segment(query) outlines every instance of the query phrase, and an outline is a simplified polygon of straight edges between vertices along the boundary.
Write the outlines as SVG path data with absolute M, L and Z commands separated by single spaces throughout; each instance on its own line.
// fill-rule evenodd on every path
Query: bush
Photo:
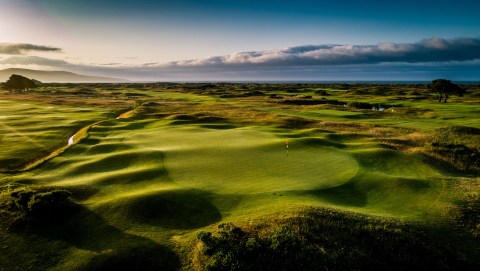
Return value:
M 371 104 L 364 102 L 351 102 L 347 105 L 350 107 L 360 109 L 371 109 L 373 106 Z
M 315 93 L 322 96 L 329 96 L 330 94 L 325 90 L 316 90 Z
M 74 202 L 70 200 L 71 193 L 69 191 L 63 190 L 39 191 L 27 189 L 22 189 L 10 193 L 10 194 L 1 206 L 3 210 L 2 215 L 8 226 L 25 226 L 54 224 L 64 219 L 70 215 L 76 206 Z
M 477 173 L 480 172 L 480 151 L 474 148 L 470 148 L 462 144 L 455 144 L 440 142 L 434 142 L 431 144 L 434 153 L 441 156 L 444 160 L 458 169 L 467 172 Z
M 478 128 L 466 126 L 451 126 L 444 129 L 444 133 L 452 133 L 468 135 L 480 135 L 480 129 Z
M 408 225 L 395 221 L 382 220 L 370 217 L 350 214 L 321 209 L 308 212 L 303 216 L 273 222 L 273 228 L 267 228 L 257 232 L 249 232 L 230 224 L 219 225 L 217 232 L 201 232 L 198 237 L 204 248 L 203 252 L 207 257 L 204 263 L 207 270 L 446 270 L 465 269 L 469 268 L 456 248 L 437 241 L 421 228 L 414 225 Z
M 313 245 L 306 242 L 297 234 L 289 228 L 284 226 L 277 228 L 270 236 L 262 237 L 246 232 L 232 224 L 223 224 L 219 226 L 219 231 L 214 235 L 210 232 L 201 232 L 197 238 L 203 243 L 205 248 L 204 253 L 209 257 L 206 263 L 206 269 L 211 271 L 232 270 L 324 270 L 324 253 Z

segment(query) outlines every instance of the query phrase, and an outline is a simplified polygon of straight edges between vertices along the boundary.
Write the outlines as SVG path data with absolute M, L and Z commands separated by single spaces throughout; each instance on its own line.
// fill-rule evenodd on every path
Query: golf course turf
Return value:
M 92 90 L 88 97 L 75 95 L 78 85 L 46 85 L 30 92 L 14 93 L 0 90 L 0 126 L 2 130 L 0 157 L 0 241 L 0 266 L 7 270 L 39 269 L 44 270 L 222 270 L 232 269 L 247 270 L 259 265 L 266 270 L 275 270 L 251 255 L 264 255 L 265 262 L 284 259 L 284 269 L 312 270 L 313 266 L 323 265 L 321 269 L 368 269 L 375 268 L 396 270 L 422 268 L 449 269 L 474 269 L 480 266 L 478 205 L 479 199 L 479 86 L 473 85 L 465 98 L 452 98 L 449 104 L 439 104 L 423 86 L 391 85 L 391 89 L 401 89 L 406 95 L 353 94 L 356 88 L 367 89 L 373 86 L 352 84 L 349 91 L 340 89 L 334 83 L 328 86 L 292 84 L 265 85 L 220 83 L 206 90 L 201 84 L 157 84 L 120 84 L 88 85 Z M 355 108 L 351 102 L 360 100 L 370 104 L 388 105 L 385 111 Z M 66 206 L 51 214 L 49 206 Z M 407 93 L 417 90 L 424 99 Z M 330 93 L 322 101 L 321 89 Z

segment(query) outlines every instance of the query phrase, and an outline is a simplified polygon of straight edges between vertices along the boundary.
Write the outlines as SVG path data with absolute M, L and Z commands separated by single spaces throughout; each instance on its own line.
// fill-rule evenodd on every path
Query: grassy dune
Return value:
M 81 109 L 49 103 L 26 103 L 6 99 L 0 100 L 0 123 L 12 132 L 1 135 L 0 142 L 12 147 L 0 149 L 2 188 L 0 206 L 6 206 L 10 192 L 25 189 L 42 191 L 52 189 L 68 190 L 77 207 L 61 223 L 46 227 L 34 227 L 26 231 L 11 231 L 4 226 L 0 227 L 5 245 L 0 250 L 0 262 L 9 269 L 26 269 L 34 266 L 54 270 L 108 270 L 112 268 L 151 269 L 162 267 L 166 270 L 201 269 L 203 261 L 196 238 L 199 232 L 212 230 L 214 225 L 230 223 L 258 231 L 259 225 L 281 225 L 304 215 L 305 210 L 332 210 L 360 215 L 362 222 L 367 217 L 440 227 L 449 223 L 447 211 L 458 203 L 465 191 L 455 188 L 459 180 L 475 180 L 471 174 L 443 168 L 439 162 L 429 160 L 414 138 L 425 139 L 439 128 L 455 123 L 478 129 L 478 111 L 472 103 L 453 103 L 450 107 L 422 101 L 397 102 L 393 112 L 377 112 L 327 105 L 286 105 L 271 101 L 264 96 L 256 97 L 244 96 L 230 99 L 180 88 L 176 91 L 152 89 L 118 89 L 118 97 L 136 97 L 136 106 L 116 120 L 113 111 L 125 112 L 127 108 L 86 107 Z M 68 138 L 79 129 L 85 135 L 71 146 L 36 167 L 23 172 L 6 173 L 67 145 Z M 344 91 L 329 90 L 337 99 L 349 102 L 353 98 Z M 386 98 L 372 98 L 371 103 L 387 102 Z M 420 113 L 411 113 L 406 108 L 421 107 Z M 107 96 L 108 90 L 95 90 L 97 94 Z M 292 95 L 287 92 L 277 91 L 277 95 Z M 469 140 L 468 147 L 476 148 L 476 144 Z M 396 225 L 385 222 L 384 229 Z
M 421 214 L 422 205 L 419 201 L 429 205 L 434 202 L 442 191 L 441 175 L 417 157 L 379 148 L 347 148 L 338 149 L 329 146 L 323 138 L 302 137 L 289 140 L 289 151 L 287 156 L 284 136 L 262 128 L 208 129 L 195 125 L 171 126 L 163 121 L 146 120 L 138 122 L 134 120 L 119 120 L 102 123 L 91 128 L 88 140 L 72 147 L 63 155 L 53 159 L 39 169 L 19 176 L 31 182 L 54 186 L 93 186 L 100 190 L 88 201 L 97 204 L 107 201 L 109 205 L 116 199 L 160 192 L 166 189 L 194 189 L 215 195 L 242 195 L 256 194 L 257 199 L 267 198 L 266 202 L 276 194 L 281 194 L 284 201 L 301 205 L 305 199 L 310 205 L 312 200 L 330 202 L 359 210 L 366 209 L 380 210 L 385 213 L 408 214 L 417 206 L 416 214 Z M 131 127 L 144 126 L 140 131 Z M 415 168 L 410 167 L 412 162 L 416 164 Z
M 62 147 L 75 132 L 88 124 L 104 118 L 108 115 L 108 111 L 91 108 L 79 108 L 47 105 L 36 103 L 26 103 L 4 100 L 0 100 L 0 124 L 2 132 L 0 136 L 2 141 L 8 144 L 8 148 L 0 148 L 0 171 L 12 170 L 16 170 L 37 159 L 48 154 L 57 148 Z

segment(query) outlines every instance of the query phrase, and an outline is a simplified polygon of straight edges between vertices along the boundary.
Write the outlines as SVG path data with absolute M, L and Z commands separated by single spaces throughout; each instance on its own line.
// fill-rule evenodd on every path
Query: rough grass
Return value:
M 452 189 L 456 190 L 459 194 L 455 205 L 450 206 L 448 213 L 448 215 L 454 218 L 454 224 L 458 227 L 467 232 L 476 238 L 480 240 L 480 178 L 472 179 L 462 179 L 452 185 Z
M 407 224 L 397 220 L 376 218 L 325 209 L 312 209 L 298 216 L 258 224 L 254 227 L 246 226 L 246 230 L 231 224 L 221 224 L 213 232 L 201 232 L 198 236 L 200 244 L 196 253 L 203 254 L 205 257 L 197 257 L 198 261 L 197 265 L 203 266 L 206 270 L 351 270 L 430 270 L 474 269 L 473 265 L 463 259 L 463 251 L 459 251 L 442 240 L 438 240 L 428 229 L 416 224 Z
M 446 228 L 442 236 L 466 241 L 465 249 L 478 247 L 478 243 L 462 235 L 475 236 L 478 232 L 478 199 L 474 196 L 479 188 L 471 183 L 472 165 L 467 169 L 456 156 L 458 152 L 445 152 L 459 147 L 478 150 L 478 113 L 476 95 L 465 101 L 452 99 L 451 104 L 439 105 L 417 86 L 406 86 L 402 95 L 389 88 L 372 87 L 373 97 L 369 86 L 351 86 L 228 84 L 158 84 L 66 86 L 54 85 L 40 89 L 34 93 L 12 94 L 1 93 L 0 122 L 17 131 L 0 135 L 0 142 L 13 146 L 0 152 L 3 166 L 16 168 L 15 158 L 27 163 L 34 155 L 36 160 L 65 145 L 71 134 L 82 127 L 85 138 L 37 167 L 20 173 L 0 174 L 2 197 L 18 189 L 58 189 L 68 191 L 81 209 L 50 229 L 33 227 L 32 231 L 11 232 L 1 223 L 0 263 L 9 270 L 34 268 L 57 270 L 163 269 L 167 270 L 200 268 L 205 255 L 191 254 L 199 231 L 209 231 L 213 225 L 232 222 L 271 247 L 272 235 L 278 240 L 306 245 L 306 254 L 324 249 L 322 263 L 331 268 L 349 269 L 357 264 L 363 268 L 423 267 L 419 255 L 425 255 L 426 262 L 439 269 L 462 268 L 467 260 L 476 261 L 475 248 L 465 255 L 466 261 L 459 260 L 460 246 L 444 250 L 438 237 L 426 237 L 432 228 L 453 225 L 454 229 Z M 329 92 L 329 99 L 348 103 L 356 101 L 372 104 L 390 104 L 393 110 L 380 112 L 334 104 L 282 104 L 280 100 L 319 100 L 324 93 L 318 89 Z M 329 212 L 321 208 L 302 216 L 304 209 L 329 206 Z M 426 224 L 426 231 L 415 227 L 412 221 Z M 23 134 L 38 144 L 24 144 Z M 278 225 L 286 226 L 290 232 L 276 231 Z M 87 125 L 99 119 L 106 119 L 86 129 Z M 290 253 L 277 252 L 287 260 Z M 287 157 L 285 142 L 289 139 L 289 151 Z M 438 168 L 442 161 L 450 166 Z M 347 216 L 337 210 L 349 211 Z
M 463 126 L 447 126 L 428 132 L 423 132 L 415 131 L 403 135 L 390 138 L 384 138 L 380 140 L 393 148 L 402 150 L 408 152 L 418 153 L 424 155 L 434 161 L 437 166 L 449 169 L 454 171 L 473 174 L 480 172 L 480 145 L 478 128 Z

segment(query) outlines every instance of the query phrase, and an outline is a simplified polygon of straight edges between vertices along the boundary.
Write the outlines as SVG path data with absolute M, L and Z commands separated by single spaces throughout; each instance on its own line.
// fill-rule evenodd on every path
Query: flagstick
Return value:
M 285 143 L 286 145 L 286 156 L 288 157 L 289 150 L 288 141 L 287 139 Z

